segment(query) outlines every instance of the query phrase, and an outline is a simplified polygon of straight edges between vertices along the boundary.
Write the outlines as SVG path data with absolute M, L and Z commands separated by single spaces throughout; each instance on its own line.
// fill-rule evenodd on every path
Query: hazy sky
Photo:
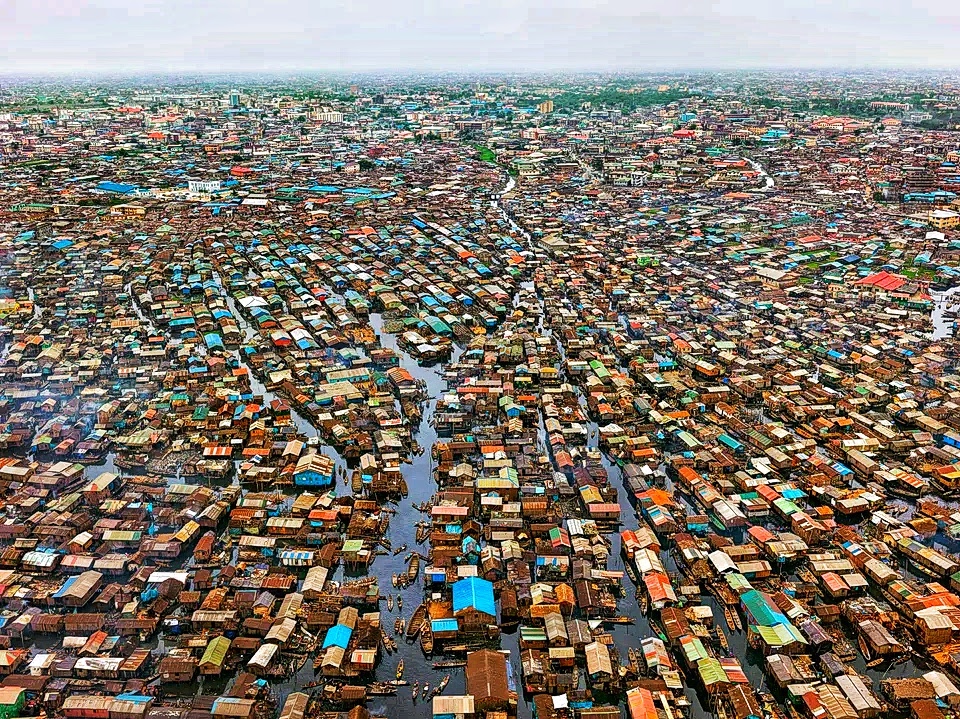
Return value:
M 692 68 L 822 67 L 960 67 L 960 4 L 954 0 L 660 0 L 375 0 L 351 2 L 327 0 L 0 0 L 0 72 L 185 70 L 189 71 L 352 70 L 630 70 Z

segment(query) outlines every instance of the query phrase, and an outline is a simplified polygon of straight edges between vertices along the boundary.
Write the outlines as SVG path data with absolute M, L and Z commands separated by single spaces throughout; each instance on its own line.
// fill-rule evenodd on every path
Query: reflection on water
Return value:
M 932 297 L 934 301 L 934 308 L 931 315 L 931 319 L 934 327 L 933 336 L 934 339 L 945 339 L 951 336 L 954 332 L 954 319 L 945 316 L 947 310 L 951 308 L 960 309 L 955 307 L 960 301 L 960 285 L 945 292 L 939 293 L 932 293 Z

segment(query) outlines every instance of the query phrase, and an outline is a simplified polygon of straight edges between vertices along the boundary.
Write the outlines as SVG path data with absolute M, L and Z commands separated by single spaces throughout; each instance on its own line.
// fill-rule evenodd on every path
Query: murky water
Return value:
M 955 320 L 944 316 L 947 310 L 960 305 L 960 286 L 956 286 L 945 292 L 931 294 L 934 301 L 934 308 L 931 315 L 931 319 L 934 326 L 933 339 L 945 339 L 950 337 L 955 331 L 953 327 Z

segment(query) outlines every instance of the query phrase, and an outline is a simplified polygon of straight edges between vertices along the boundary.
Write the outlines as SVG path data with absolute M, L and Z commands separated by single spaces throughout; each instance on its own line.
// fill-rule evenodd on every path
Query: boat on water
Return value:
M 404 669 L 404 662 L 402 658 L 398 664 L 396 672 L 396 677 L 399 681 L 402 677 Z
M 392 576 L 392 584 L 394 587 L 398 587 L 398 576 L 395 572 Z
M 385 630 L 381 626 L 380 630 L 381 636 L 381 641 L 384 647 L 385 651 L 389 654 L 396 650 L 397 646 L 396 642 L 392 638 L 388 636 Z
M 354 470 L 352 474 L 351 487 L 354 494 L 361 494 L 363 487 L 362 480 L 362 476 L 359 470 Z
M 433 696 L 441 694 L 444 690 L 448 684 L 450 679 L 450 675 L 448 674 L 443 677 L 443 678 L 438 686 L 433 690 Z
M 741 631 L 742 627 L 738 616 L 732 608 L 726 605 L 723 610 L 726 622 L 730 631 Z
M 422 650 L 425 655 L 429 656 L 433 654 L 434 641 L 432 632 L 429 621 L 424 621 L 422 627 L 420 634 L 420 642 Z
M 417 607 L 407 625 L 406 634 L 406 638 L 409 640 L 415 639 L 421 631 L 426 620 L 427 612 L 426 604 L 422 604 Z
M 466 662 L 462 660 L 442 660 L 431 663 L 434 669 L 457 668 L 462 668 L 466 666 Z
M 418 578 L 420 567 L 420 559 L 419 555 L 415 554 L 410 558 L 410 562 L 407 571 L 408 582 L 413 583 Z
M 397 600 L 397 605 L 398 611 L 402 611 L 403 606 L 403 602 L 402 597 L 398 595 Z
M 393 550 L 393 554 L 394 556 L 398 555 L 407 550 L 407 545 L 403 544 Z
M 416 533 L 416 542 L 421 545 L 428 537 L 430 532 L 430 528 L 428 524 L 422 523 L 418 523 Z
M 388 594 L 387 601 L 387 605 L 388 611 L 392 612 L 393 610 L 394 603 L 394 599 L 392 594 Z
M 396 687 L 388 683 L 382 682 L 374 682 L 367 687 L 367 693 L 371 695 L 378 695 L 382 696 L 387 695 L 395 695 L 397 691 Z
M 415 702 L 418 696 L 419 690 L 419 682 L 415 682 L 412 688 L 412 698 L 414 702 Z
M 405 621 L 402 617 L 398 617 L 395 621 L 394 628 L 394 634 L 397 635 L 402 634 L 404 630 Z
M 729 652 L 729 646 L 727 638 L 721 627 L 718 624 L 715 628 L 717 635 L 717 639 L 719 644 L 724 651 Z
M 408 497 L 408 488 L 406 480 L 402 477 L 399 482 L 399 486 L 400 492 L 403 497 Z

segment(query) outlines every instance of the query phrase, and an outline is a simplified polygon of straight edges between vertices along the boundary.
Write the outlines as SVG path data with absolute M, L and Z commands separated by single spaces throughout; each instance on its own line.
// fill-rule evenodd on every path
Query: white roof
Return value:
M 40 567 L 51 567 L 59 555 L 51 552 L 29 551 L 23 555 L 22 563 Z
M 161 583 L 171 578 L 176 580 L 185 585 L 187 584 L 189 576 L 188 572 L 184 571 L 153 571 L 148 579 L 148 583 Z
M 937 671 L 931 671 L 924 674 L 923 678 L 930 682 L 933 686 L 939 698 L 960 694 L 960 691 L 944 673 Z
M 280 649 L 276 644 L 265 644 L 260 646 L 248 663 L 248 666 L 252 666 L 267 667 Z
M 455 715 L 465 715 L 474 713 L 474 695 L 439 695 L 434 697 L 432 707 L 434 716 L 446 714 Z
M 708 558 L 718 572 L 722 573 L 726 571 L 737 571 L 737 564 L 724 552 L 720 550 L 716 550 L 709 553 Z
M 103 657 L 83 657 L 78 659 L 75 665 L 75 669 L 79 670 L 98 671 L 118 671 L 124 660 L 123 658 Z

